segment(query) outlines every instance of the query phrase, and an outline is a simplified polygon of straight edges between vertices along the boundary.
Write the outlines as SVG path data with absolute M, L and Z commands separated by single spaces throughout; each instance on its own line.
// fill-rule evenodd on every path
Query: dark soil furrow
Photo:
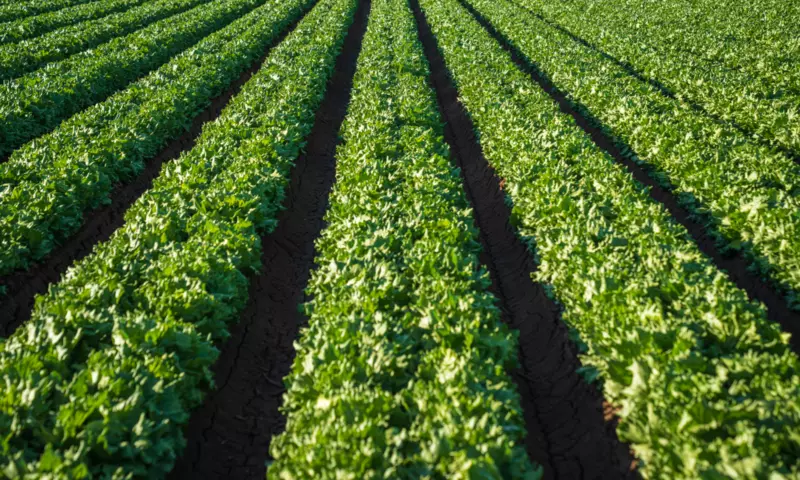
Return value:
M 544 466 L 546 478 L 636 478 L 636 473 L 631 471 L 632 459 L 627 446 L 617 440 L 613 423 L 604 421 L 602 395 L 575 372 L 580 366 L 574 345 L 569 341 L 567 327 L 560 319 L 557 305 L 547 297 L 542 286 L 531 281 L 531 274 L 536 268 L 533 258 L 509 222 L 510 210 L 505 202 L 499 179 L 484 158 L 470 118 L 458 100 L 457 91 L 450 78 L 443 59 L 437 49 L 436 42 L 416 0 L 411 1 L 419 27 L 419 35 L 432 70 L 432 81 L 443 117 L 447 123 L 445 136 L 456 162 L 461 169 L 465 188 L 480 231 L 484 252 L 481 260 L 489 267 L 494 293 L 499 297 L 504 321 L 519 332 L 519 355 L 521 367 L 512 374 L 521 395 L 528 435 L 526 441 L 528 453 L 532 460 Z
M 763 278 L 749 268 L 750 262 L 742 251 L 722 251 L 714 238 L 713 226 L 707 227 L 688 210 L 682 206 L 674 193 L 649 175 L 648 170 L 623 153 L 627 149 L 633 156 L 636 152 L 621 140 L 606 132 L 611 131 L 583 105 L 570 98 L 553 84 L 545 72 L 541 71 L 503 35 L 499 32 L 482 16 L 463 0 L 459 1 L 510 55 L 519 68 L 531 77 L 558 105 L 561 111 L 573 117 L 579 127 L 584 130 L 599 147 L 606 152 L 617 162 L 627 168 L 635 180 L 647 187 L 651 198 L 663 205 L 674 219 L 686 229 L 701 251 L 709 257 L 715 265 L 727 274 L 737 287 L 745 291 L 750 298 L 762 302 L 767 308 L 767 317 L 782 326 L 785 331 L 792 334 L 791 346 L 795 352 L 800 352 L 800 313 L 789 306 L 787 299 L 772 282 Z
M 43 259 L 25 270 L 0 277 L 0 287 L 5 287 L 5 294 L 0 295 L 0 337 L 6 337 L 12 334 L 16 328 L 30 318 L 36 295 L 45 293 L 50 284 L 57 282 L 72 264 L 89 254 L 96 245 L 109 239 L 113 232 L 123 225 L 125 212 L 142 194 L 152 187 L 153 180 L 160 174 L 162 165 L 178 157 L 184 152 L 193 148 L 204 124 L 215 120 L 232 98 L 261 66 L 274 46 L 280 43 L 305 15 L 304 13 L 281 33 L 261 57 L 221 94 L 213 99 L 207 108 L 194 118 L 190 128 L 179 137 L 170 142 L 155 156 L 148 161 L 142 173 L 130 183 L 117 185 L 110 195 L 110 204 L 86 213 L 81 227 L 67 242 L 57 247 Z
M 357 60 L 366 28 L 370 2 L 365 0 L 360 3 L 316 118 L 304 154 L 299 157 L 292 171 L 290 184 L 276 230 L 262 237 L 262 273 L 251 280 L 249 303 L 222 350 L 214 371 L 218 387 L 193 414 L 186 429 L 187 447 L 170 475 L 171 479 L 229 478 L 263 480 L 271 439 L 284 430 L 285 419 L 279 411 L 284 390 L 282 379 L 289 373 L 295 354 L 293 343 L 300 328 L 307 320 L 297 307 L 306 300 L 304 292 L 312 270 L 315 253 L 314 243 L 324 226 L 323 218 L 328 206 L 328 196 L 335 179 L 335 149 L 339 142 L 339 130 L 347 110 Z

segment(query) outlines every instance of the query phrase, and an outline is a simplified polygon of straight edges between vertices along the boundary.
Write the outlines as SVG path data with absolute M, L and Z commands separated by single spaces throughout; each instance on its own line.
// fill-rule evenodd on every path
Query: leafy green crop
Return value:
M 166 142 L 182 133 L 195 115 L 256 59 L 284 28 L 310 6 L 311 0 L 276 1 L 270 0 L 266 4 L 208 37 L 125 90 L 63 122 L 56 130 L 27 144 L 15 152 L 7 163 L 0 165 L 0 275 L 27 266 L 29 261 L 40 259 L 79 228 L 85 212 L 107 201 L 114 185 L 132 180 L 143 170 L 145 160 L 153 156 Z
M 475 123 L 483 153 L 504 180 L 520 235 L 537 255 L 539 269 L 534 279 L 549 284 L 553 297 L 563 305 L 563 319 L 570 326 L 583 349 L 581 359 L 586 379 L 600 381 L 606 399 L 619 409 L 618 436 L 630 444 L 639 460 L 639 471 L 647 478 L 796 478 L 800 473 L 800 365 L 778 325 L 768 321 L 762 305 L 750 301 L 696 247 L 686 231 L 674 222 L 663 207 L 650 199 L 645 188 L 633 181 L 625 169 L 598 148 L 527 75 L 456 0 L 420 0 L 464 106 Z M 524 35 L 509 27 L 515 19 L 495 0 L 469 0 L 472 4 L 516 40 Z M 567 51 L 555 49 L 553 55 L 572 60 Z M 615 93 L 610 82 L 602 87 L 608 96 Z M 542 32 L 526 29 L 524 34 L 531 38 Z
M 116 38 L 112 41 L 59 62 L 50 64 L 39 70 L 0 85 L 0 155 L 7 154 L 24 143 L 52 129 L 63 119 L 103 99 L 138 78 L 168 61 L 171 57 L 262 4 L 266 0 L 217 0 L 212 3 L 198 6 L 189 11 L 158 22 L 129 35 Z
M 178 451 L 183 447 L 182 426 L 213 382 L 211 368 L 218 354 L 214 344 L 227 336 L 227 325 L 236 321 L 248 295 L 247 274 L 259 269 L 260 234 L 274 228 L 291 168 L 311 127 L 357 4 L 355 0 L 325 0 L 310 11 L 287 38 L 273 50 L 262 68 L 250 79 L 217 120 L 207 125 L 195 148 L 167 165 L 153 187 L 127 211 L 125 225 L 67 272 L 63 280 L 38 299 L 31 319 L 0 345 L 0 433 L 0 469 L 8 476 L 136 478 L 162 478 L 171 467 Z
M 768 8 L 770 1 L 748 2 L 730 2 L 724 7 L 716 1 L 704 1 L 687 4 L 680 0 L 673 2 L 647 2 L 623 0 L 604 2 L 581 0 L 570 2 L 556 2 L 548 0 L 515 0 L 516 4 L 528 5 L 565 26 L 571 31 L 642 71 L 646 77 L 664 85 L 682 100 L 698 104 L 714 115 L 754 132 L 775 145 L 791 151 L 800 157 L 800 69 L 791 66 L 800 64 L 800 29 L 794 26 L 795 35 L 786 35 L 791 23 L 800 23 L 800 10 L 795 2 L 776 2 L 781 8 Z M 710 60 L 700 53 L 724 49 L 732 50 L 724 55 L 743 60 L 749 56 L 755 58 L 753 63 L 766 63 L 775 58 L 767 74 L 757 75 L 743 68 L 727 66 Z M 742 25 L 737 24 L 740 18 L 749 20 Z
M 88 3 L 94 0 L 31 0 L 13 1 L 0 4 L 0 22 L 8 22 L 62 9 L 72 6 Z
M 137 30 L 159 20 L 180 13 L 207 1 L 205 0 L 148 0 L 145 4 L 120 13 L 112 14 L 107 17 L 59 29 L 39 37 L 20 41 L 14 44 L 0 45 L 0 81 L 16 78 L 39 68 L 50 62 L 62 60 L 72 55 Z
M 578 7 L 573 16 L 588 19 L 605 27 L 604 41 L 620 36 L 630 37 L 630 43 L 642 46 L 642 54 L 646 55 L 649 48 L 657 46 L 665 56 L 680 55 L 691 59 L 700 67 L 719 67 L 729 72 L 740 72 L 755 81 L 774 88 L 776 94 L 800 93 L 800 69 L 796 68 L 800 52 L 800 4 L 783 0 L 756 0 L 745 2 L 734 0 L 699 1 L 689 0 L 676 0 L 668 2 L 629 0 L 614 0 L 601 2 L 577 0 L 569 3 Z M 560 6 L 566 6 L 566 2 L 557 3 L 544 0 L 523 0 L 531 5 L 535 4 L 556 17 Z
M 494 6 L 484 8 L 485 3 L 471 2 L 491 22 L 572 101 L 580 104 L 590 112 L 626 150 L 633 160 L 649 168 L 653 177 L 672 189 L 681 203 L 705 222 L 710 232 L 725 249 L 742 250 L 759 272 L 768 275 L 787 291 L 791 302 L 800 300 L 800 165 L 785 156 L 750 142 L 736 130 L 721 125 L 664 96 L 653 87 L 633 77 L 625 70 L 505 0 L 498 0 Z
M 113 13 L 125 10 L 142 3 L 147 0 L 102 0 L 78 6 L 74 8 L 66 9 L 26 18 L 12 22 L 0 24 L 0 44 L 10 43 L 37 36 L 61 27 L 103 17 Z
M 501 322 L 492 295 L 487 292 L 488 274 L 478 263 L 480 247 L 457 169 L 451 166 L 433 93 L 427 84 L 428 70 L 407 0 L 374 0 L 343 131 L 344 142 L 337 151 L 337 178 L 326 219 L 327 226 L 318 242 L 316 264 L 307 292 L 313 299 L 307 306 L 309 325 L 301 334 L 283 409 L 288 416 L 286 432 L 273 440 L 272 453 L 276 460 L 269 468 L 269 478 L 291 479 L 436 478 L 442 479 L 539 478 L 541 470 L 532 468 L 523 446 L 524 425 L 517 393 L 506 371 L 516 365 L 517 341 Z

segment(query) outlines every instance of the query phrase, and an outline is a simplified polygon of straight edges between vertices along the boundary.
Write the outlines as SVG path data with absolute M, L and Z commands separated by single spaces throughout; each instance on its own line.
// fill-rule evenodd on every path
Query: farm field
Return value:
M 19 479 L 263 479 L 573 479 L 800 479 L 800 6 L 786 0 L 571 0 L 0 0 L 0 478 Z

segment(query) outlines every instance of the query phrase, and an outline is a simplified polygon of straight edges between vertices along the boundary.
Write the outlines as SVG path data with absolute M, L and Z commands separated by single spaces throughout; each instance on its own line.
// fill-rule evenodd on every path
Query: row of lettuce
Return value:
M 16 21 L 0 23 L 0 44 L 11 43 L 41 35 L 47 32 L 63 27 L 86 21 L 104 17 L 113 13 L 125 10 L 142 3 L 146 0 L 102 0 L 70 8 L 24 18 Z
M 0 345 L 0 418 L 2 471 L 9 477 L 47 476 L 53 478 L 159 478 L 167 474 L 184 443 L 181 430 L 190 412 L 213 384 L 211 367 L 218 354 L 215 344 L 228 336 L 227 326 L 235 321 L 247 298 L 247 275 L 259 269 L 260 235 L 274 228 L 290 169 L 310 130 L 356 7 L 356 0 L 324 0 L 312 9 L 285 40 L 274 48 L 264 64 L 214 122 L 206 125 L 196 147 L 167 166 L 151 188 L 126 212 L 125 225 L 87 257 L 74 265 L 62 280 L 37 300 L 31 319 Z
M 0 22 L 8 22 L 50 12 L 56 11 L 74 6 L 88 3 L 93 0 L 23 0 L 19 1 L 9 0 L 3 0 L 0 4 Z
M 632 76 L 624 67 L 613 62 L 508 0 L 499 0 L 491 6 L 484 2 L 470 2 L 529 62 L 544 73 L 572 102 L 591 114 L 601 128 L 611 135 L 632 159 L 649 169 L 652 177 L 671 188 L 680 202 L 706 224 L 706 228 L 725 250 L 742 251 L 758 273 L 768 276 L 787 292 L 789 302 L 798 307 L 800 288 L 800 165 L 785 155 L 751 141 L 734 128 L 722 125 L 670 98 L 664 96 L 657 88 Z
M 40 69 L 0 85 L 0 152 L 1 156 L 55 127 L 62 120 L 99 101 L 163 64 L 176 54 L 263 4 L 265 0 L 216 0 L 207 4 L 202 4 L 186 12 L 164 19 L 128 35 L 115 38 L 109 42 L 69 57 L 62 61 L 50 63 Z
M 117 37 L 123 36 L 158 21 L 183 12 L 202 3 L 208 3 L 208 0 L 149 0 L 143 4 L 100 19 L 87 21 L 57 29 L 43 35 L 0 46 L 0 82 L 20 77 L 46 65 L 47 63 L 60 61 L 72 55 L 95 47 Z
M 800 27 L 800 6 L 795 2 L 787 2 L 780 0 L 761 0 L 750 2 L 739 2 L 735 0 L 726 0 L 722 2 L 683 2 L 684 13 L 675 10 L 657 13 L 664 16 L 665 23 L 680 24 L 691 16 L 701 21 L 695 26 L 691 21 L 687 26 L 674 30 L 674 38 L 688 37 L 691 41 L 681 42 L 681 48 L 706 61 L 720 64 L 732 69 L 744 71 L 755 78 L 777 84 L 778 88 L 797 92 L 800 84 L 800 71 L 794 68 L 800 55 Z M 693 16 L 692 8 L 700 7 L 700 15 Z M 706 24 L 701 22 L 706 18 L 711 21 Z
M 147 160 L 155 155 L 164 144 L 182 134 L 193 118 L 259 57 L 263 55 L 266 47 L 310 6 L 310 0 L 269 1 L 204 39 L 126 89 L 62 122 L 56 129 L 15 151 L 8 161 L 0 166 L 0 226 L 3 241 L 0 245 L 0 274 L 25 268 L 31 260 L 41 259 L 76 231 L 82 223 L 85 213 L 108 201 L 114 186 L 135 179 L 142 171 Z
M 779 326 L 768 321 L 763 306 L 749 301 L 698 249 L 691 239 L 622 167 L 597 147 L 528 75 L 522 72 L 459 0 L 421 0 L 420 2 L 465 107 L 475 123 L 483 153 L 503 179 L 520 235 L 527 240 L 540 265 L 535 279 L 550 285 L 553 297 L 563 306 L 563 317 L 583 348 L 581 357 L 588 380 L 600 379 L 606 399 L 619 410 L 619 437 L 630 444 L 639 460 L 639 470 L 647 478 L 789 478 L 800 474 L 800 365 Z M 467 0 L 505 33 L 524 47 L 525 41 L 548 33 L 525 22 L 525 16 L 495 0 Z M 538 55 L 551 55 L 571 65 L 583 65 L 564 48 L 541 47 L 523 50 Z M 589 70 L 579 79 L 587 89 L 596 88 Z M 567 76 L 561 69 L 548 70 L 556 83 Z M 609 96 L 615 91 L 609 81 L 597 89 Z
M 671 51 L 685 52 L 707 64 L 715 64 L 729 69 L 742 71 L 756 78 L 778 83 L 782 87 L 789 86 L 782 81 L 792 79 L 797 82 L 799 72 L 786 68 L 786 61 L 797 56 L 800 51 L 797 36 L 800 32 L 800 7 L 797 3 L 780 0 L 758 0 L 750 2 L 740 2 L 736 0 L 699 1 L 681 0 L 667 4 L 662 2 L 637 2 L 633 0 L 616 0 L 592 5 L 598 20 L 605 20 L 608 10 L 618 9 L 627 11 L 629 18 L 637 31 L 637 39 L 642 41 L 670 39 L 670 44 L 664 43 Z
M 794 66 L 800 53 L 800 44 L 797 40 L 800 33 L 800 4 L 780 0 L 760 0 L 749 2 L 740 2 L 736 0 L 706 1 L 681 0 L 667 4 L 663 2 L 637 2 L 633 0 L 615 0 L 611 2 L 595 3 L 591 7 L 596 16 L 591 18 L 611 27 L 606 21 L 611 10 L 625 11 L 637 35 L 636 40 L 652 45 L 656 44 L 672 52 L 686 53 L 700 61 L 702 65 L 715 65 L 731 70 L 740 71 L 755 79 L 774 84 L 777 92 L 798 92 L 799 71 Z M 549 2 L 541 6 L 550 8 L 558 6 Z
M 482 478 L 537 479 L 542 471 L 532 466 L 523 447 L 524 423 L 517 393 L 507 372 L 516 365 L 517 340 L 500 321 L 493 295 L 487 292 L 488 274 L 478 261 L 480 245 L 457 169 L 451 165 L 434 94 L 427 83 L 429 72 L 407 0 L 374 0 L 354 79 L 353 94 L 343 128 L 343 142 L 336 154 L 337 175 L 324 230 L 316 245 L 316 265 L 307 292 L 313 300 L 305 306 L 310 320 L 300 336 L 283 409 L 287 416 L 286 431 L 273 441 L 271 451 L 275 461 L 268 470 L 268 478 Z
M 794 2 L 725 2 L 732 5 L 721 5 L 715 1 L 687 2 L 645 2 L 622 0 L 603 2 L 580 0 L 573 2 L 559 2 L 548 0 L 516 0 L 517 4 L 528 7 L 619 60 L 632 66 L 654 81 L 658 82 L 685 101 L 697 104 L 715 116 L 756 134 L 771 143 L 793 153 L 796 158 L 800 158 L 800 67 L 800 43 L 797 39 L 799 34 L 800 10 Z M 742 65 L 733 65 L 712 61 L 699 53 L 727 49 L 721 55 L 725 58 L 737 59 Z M 761 65 L 761 72 L 749 69 L 753 65 Z M 783 8 L 770 8 L 770 3 L 778 4 Z M 695 25 L 693 20 L 707 20 Z

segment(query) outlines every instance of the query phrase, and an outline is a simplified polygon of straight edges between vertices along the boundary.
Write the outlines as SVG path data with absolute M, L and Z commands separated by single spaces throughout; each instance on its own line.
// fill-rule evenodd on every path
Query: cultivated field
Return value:
M 19 479 L 483 479 L 800 479 L 800 148 L 800 2 L 772 0 L 0 0 L 0 478 Z

